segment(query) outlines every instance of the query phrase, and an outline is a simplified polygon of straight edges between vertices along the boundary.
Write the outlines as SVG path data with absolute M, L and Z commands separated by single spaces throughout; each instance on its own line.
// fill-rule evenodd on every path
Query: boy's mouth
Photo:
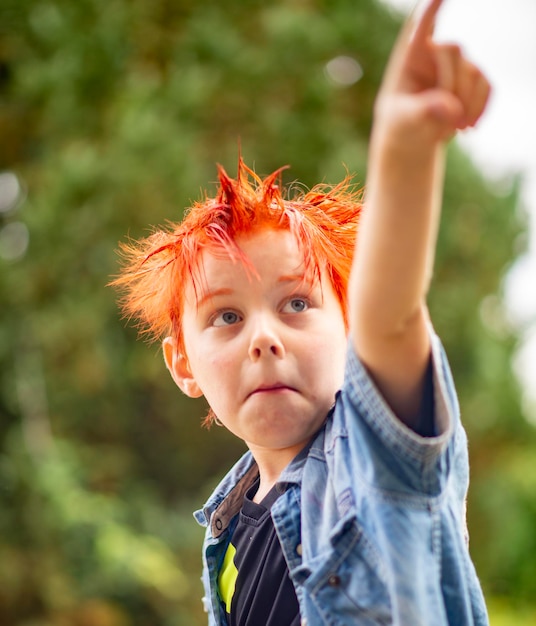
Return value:
M 272 384 L 261 385 L 256 388 L 248 394 L 248 398 L 258 394 L 271 393 L 282 393 L 288 391 L 296 392 L 296 389 L 282 383 L 276 383 Z

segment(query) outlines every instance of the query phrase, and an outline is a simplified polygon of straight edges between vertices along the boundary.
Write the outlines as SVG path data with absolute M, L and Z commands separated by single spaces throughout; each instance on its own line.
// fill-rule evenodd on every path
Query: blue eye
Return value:
M 212 325 L 216 327 L 229 326 L 237 323 L 242 320 L 239 315 L 235 312 L 230 310 L 226 310 L 219 313 L 214 319 Z
M 283 308 L 283 313 L 299 313 L 305 311 L 309 308 L 309 304 L 305 299 L 301 298 L 293 298 L 287 302 Z

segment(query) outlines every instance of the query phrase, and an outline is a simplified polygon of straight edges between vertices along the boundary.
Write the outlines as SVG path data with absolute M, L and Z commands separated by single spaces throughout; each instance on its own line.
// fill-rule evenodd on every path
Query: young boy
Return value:
M 421 18 L 405 27 L 394 51 L 377 99 L 364 206 L 347 181 L 332 189 L 317 188 L 297 198 L 285 199 L 277 183 L 280 171 L 262 181 L 240 161 L 236 181 L 221 170 L 218 197 L 195 204 L 182 223 L 124 248 L 128 260 L 117 283 L 125 289 L 124 311 L 140 319 L 155 336 L 163 336 L 164 359 L 175 382 L 190 397 L 206 396 L 212 416 L 247 444 L 249 451 L 231 470 L 196 517 L 206 528 L 203 579 L 210 624 L 263 626 L 396 624 L 406 626 L 487 625 L 485 604 L 467 549 L 464 508 L 468 477 L 467 448 L 448 366 L 428 319 L 425 298 L 431 274 L 440 208 L 444 142 L 458 130 L 473 126 L 484 111 L 489 93 L 489 83 L 455 46 L 432 41 L 433 24 L 442 0 L 430 0 Z

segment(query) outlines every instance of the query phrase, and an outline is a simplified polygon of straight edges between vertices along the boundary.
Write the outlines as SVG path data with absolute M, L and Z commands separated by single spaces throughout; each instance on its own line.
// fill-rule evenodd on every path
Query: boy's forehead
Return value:
M 236 240 L 236 249 L 231 249 L 221 246 L 201 250 L 195 263 L 188 273 L 183 284 L 185 299 L 190 304 L 199 305 L 207 296 L 214 292 L 264 279 L 273 282 L 305 282 L 312 283 L 318 280 L 317 272 L 314 267 L 307 268 L 304 259 L 304 254 L 295 236 L 288 231 L 262 231 L 254 235 L 241 237 Z

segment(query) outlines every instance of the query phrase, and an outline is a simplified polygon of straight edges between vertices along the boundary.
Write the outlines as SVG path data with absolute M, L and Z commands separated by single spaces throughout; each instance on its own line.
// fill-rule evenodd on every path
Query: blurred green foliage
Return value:
M 208 432 L 198 426 L 206 407 L 182 397 L 167 375 L 157 347 L 148 347 L 119 319 L 114 294 L 106 284 L 117 270 L 116 243 L 128 235 L 137 237 L 181 214 L 215 180 L 217 161 L 233 173 L 239 150 L 261 175 L 290 163 L 287 182 L 338 182 L 348 170 L 364 181 L 373 98 L 400 19 L 375 0 L 229 0 L 223 3 L 212 0 L 0 0 L 0 172 L 14 172 L 20 182 L 19 198 L 0 212 L 0 623 L 9 626 L 192 626 L 205 623 L 200 604 L 200 532 L 189 512 L 201 504 L 215 482 L 243 450 L 243 445 L 218 427 Z M 518 340 L 504 313 L 501 288 L 504 275 L 521 251 L 523 224 L 516 181 L 486 179 L 455 144 L 450 149 L 444 213 L 431 305 L 434 321 L 449 353 L 470 438 L 473 478 L 468 511 L 473 554 L 487 593 L 495 626 L 534 623 L 536 588 L 535 433 L 521 413 L 518 384 L 511 371 L 511 358 Z M 347 86 L 329 78 L 325 64 L 339 56 L 349 56 L 361 65 L 363 77 Z

